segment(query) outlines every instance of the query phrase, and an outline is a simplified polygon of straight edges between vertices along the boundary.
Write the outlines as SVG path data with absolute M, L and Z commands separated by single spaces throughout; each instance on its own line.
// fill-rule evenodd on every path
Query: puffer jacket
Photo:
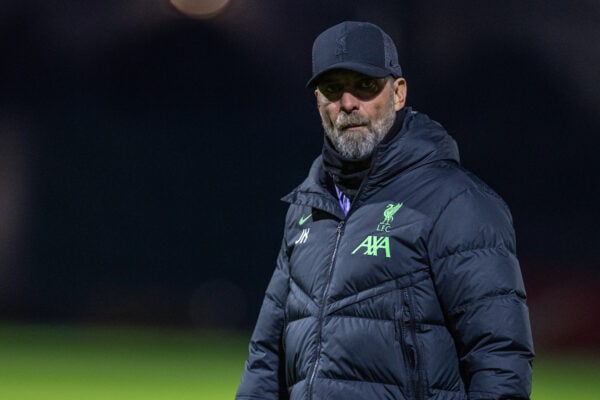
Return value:
M 459 165 L 457 145 L 440 125 L 423 114 L 409 109 L 401 131 L 391 142 L 376 148 L 370 170 L 346 217 L 336 198 L 326 187 L 326 177 L 321 156 L 314 162 L 308 177 L 298 188 L 284 198 L 289 204 L 282 247 L 250 342 L 250 352 L 236 398 L 240 400 L 258 399 L 327 400 L 378 399 L 403 400 L 528 399 L 531 388 L 533 348 L 525 291 L 515 250 L 515 240 L 510 212 L 502 199 L 480 180 Z

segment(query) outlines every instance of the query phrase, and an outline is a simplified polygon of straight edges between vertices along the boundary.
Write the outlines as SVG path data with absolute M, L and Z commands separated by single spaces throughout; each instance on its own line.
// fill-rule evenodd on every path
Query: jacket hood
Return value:
M 459 154 L 457 145 L 454 140 L 438 122 L 432 120 L 425 114 L 414 111 L 408 108 L 404 123 L 399 134 L 389 143 L 379 145 L 374 151 L 372 164 L 368 179 L 371 182 L 379 183 L 380 180 L 392 177 L 402 172 L 431 162 L 445 160 L 459 163 Z
M 370 191 L 383 185 L 398 174 L 428 163 L 444 160 L 459 163 L 459 154 L 457 145 L 454 140 L 438 122 L 432 120 L 425 114 L 415 111 L 408 107 L 402 128 L 399 133 L 388 143 L 381 143 L 374 151 L 370 170 L 363 185 L 360 195 L 355 201 L 368 197 Z M 318 156 L 313 163 L 308 176 L 303 183 L 281 200 L 295 204 L 303 204 L 319 208 L 336 215 L 340 214 L 338 202 L 327 190 L 326 175 L 324 170 L 322 156 Z

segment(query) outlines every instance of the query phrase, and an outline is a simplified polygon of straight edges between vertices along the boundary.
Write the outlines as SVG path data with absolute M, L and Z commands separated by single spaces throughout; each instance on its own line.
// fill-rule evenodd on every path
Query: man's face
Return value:
M 371 154 L 375 147 L 385 136 L 394 123 L 396 112 L 405 105 L 406 83 L 403 78 L 393 79 L 389 77 L 385 78 L 374 78 L 356 72 L 345 70 L 335 70 L 326 74 L 319 79 L 315 93 L 318 108 L 326 134 L 341 155 L 349 159 L 357 159 L 365 157 Z

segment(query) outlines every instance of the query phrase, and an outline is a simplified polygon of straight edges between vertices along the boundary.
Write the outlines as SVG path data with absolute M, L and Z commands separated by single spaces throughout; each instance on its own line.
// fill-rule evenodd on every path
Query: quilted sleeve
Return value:
M 515 239 L 511 216 L 504 202 L 496 194 L 483 190 L 467 190 L 454 198 L 445 206 L 435 223 L 429 238 L 430 261 L 437 291 L 449 328 L 455 339 L 461 365 L 461 372 L 471 400 L 529 399 L 531 390 L 532 366 L 534 352 L 525 291 L 519 264 L 516 256 Z
M 280 400 L 287 399 L 288 395 L 283 368 L 282 333 L 284 325 L 284 304 L 288 291 L 288 260 L 284 243 L 277 259 L 277 266 L 268 285 L 261 309 L 249 344 L 249 356 L 246 362 L 240 385 L 237 392 L 236 399 L 241 400 L 257 399 L 266 400 Z

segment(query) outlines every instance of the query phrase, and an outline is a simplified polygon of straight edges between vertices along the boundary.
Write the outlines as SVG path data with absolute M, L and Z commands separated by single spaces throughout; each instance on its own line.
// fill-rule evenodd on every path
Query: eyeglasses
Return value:
M 324 80 L 318 83 L 317 87 L 320 93 L 324 95 L 329 101 L 338 101 L 346 91 L 361 100 L 368 100 L 379 94 L 386 84 L 386 78 L 376 78 L 363 76 L 359 78 L 336 79 Z

